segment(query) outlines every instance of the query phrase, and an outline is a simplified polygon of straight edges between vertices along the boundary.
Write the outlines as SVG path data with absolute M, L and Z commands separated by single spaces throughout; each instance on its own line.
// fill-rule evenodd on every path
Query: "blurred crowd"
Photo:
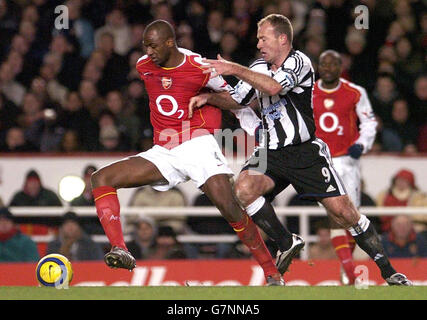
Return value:
M 0 0 L 0 152 L 62 152 L 67 153 L 87 151 L 143 151 L 152 146 L 152 128 L 149 121 L 148 96 L 135 68 L 136 60 L 143 55 L 142 38 L 144 27 L 155 18 L 169 21 L 176 29 L 178 45 L 199 53 L 203 56 L 213 58 L 219 53 L 225 58 L 247 65 L 257 57 L 256 42 L 256 22 L 269 13 L 280 13 L 290 18 L 294 28 L 294 47 L 309 55 L 316 69 L 319 55 L 324 49 L 334 49 L 342 53 L 344 68 L 342 76 L 366 88 L 380 124 L 374 151 L 414 153 L 427 151 L 427 76 L 426 72 L 427 14 L 423 0 L 301 0 L 235 0 L 231 1 L 197 0 L 131 0 L 127 1 L 75 0 L 64 1 L 48 0 Z M 361 4 L 368 8 L 367 29 L 357 29 L 354 23 L 356 16 L 355 7 Z M 68 10 L 68 29 L 57 29 L 55 23 L 63 11 L 54 9 L 63 4 Z M 224 111 L 224 127 L 236 126 L 235 119 Z M 226 79 L 233 85 L 236 79 Z
M 31 168 L 25 176 L 22 189 L 15 191 L 9 203 L 3 203 L 0 198 L 0 262 L 13 261 L 35 261 L 46 253 L 59 253 L 68 257 L 71 261 L 88 260 L 101 260 L 110 247 L 97 216 L 79 216 L 72 209 L 78 207 L 94 207 L 94 201 L 90 187 L 90 176 L 97 168 L 90 164 L 83 169 L 82 178 L 86 183 L 86 187 L 82 194 L 70 202 L 62 216 L 14 216 L 8 207 L 62 207 L 63 203 L 55 191 L 45 186 L 39 173 Z M 150 217 L 139 214 L 123 216 L 123 224 L 127 247 L 136 259 L 209 259 L 216 258 L 227 259 L 252 258 L 249 250 L 237 239 L 230 239 L 236 234 L 222 217 L 182 215 L 174 217 L 157 215 Z M 427 214 L 407 215 L 403 213 L 392 216 L 370 216 L 371 221 L 381 236 L 387 254 L 393 258 L 406 258 L 427 257 Z M 427 194 L 417 186 L 417 177 L 410 169 L 402 168 L 394 173 L 387 188 L 373 197 L 362 190 L 362 207 L 427 207 Z M 134 190 L 129 202 L 122 205 L 129 207 L 213 207 L 212 203 L 205 194 L 200 194 L 193 199 L 188 199 L 180 189 L 175 187 L 165 192 L 157 191 L 148 185 Z M 323 216 L 311 216 L 309 220 L 309 234 L 317 237 L 317 241 L 307 245 L 309 259 L 336 259 L 335 250 L 331 243 L 328 219 Z M 300 233 L 299 216 L 280 217 L 292 233 Z M 286 206 L 319 206 L 316 202 L 300 199 L 296 194 L 286 202 Z M 277 245 L 261 232 L 273 257 L 277 251 Z M 208 236 L 226 236 L 227 241 L 208 240 Z M 48 240 L 40 240 L 36 243 L 30 238 L 35 236 L 46 236 Z M 367 259 L 360 250 L 355 259 Z M 203 238 L 202 242 L 194 237 Z

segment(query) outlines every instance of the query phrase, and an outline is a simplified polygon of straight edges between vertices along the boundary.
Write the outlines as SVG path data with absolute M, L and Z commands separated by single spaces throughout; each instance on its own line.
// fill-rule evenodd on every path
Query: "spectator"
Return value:
M 96 49 L 101 51 L 104 54 L 106 61 L 105 67 L 102 71 L 102 76 L 98 84 L 98 88 L 101 94 L 103 95 L 110 91 L 119 89 L 123 86 L 127 84 L 127 79 L 126 77 L 129 72 L 129 69 L 127 61 L 125 57 L 118 54 L 115 50 L 115 39 L 112 33 L 104 31 L 99 35 L 99 39 L 96 42 Z M 97 66 L 94 70 L 100 70 Z
M 128 87 L 127 86 L 126 98 L 129 104 L 129 108 L 135 111 L 135 115 L 139 118 L 140 126 L 140 130 L 137 143 L 136 148 L 142 150 L 142 151 L 147 150 L 152 147 L 153 141 L 153 129 L 152 125 L 150 121 L 150 114 L 148 96 L 145 90 L 144 84 L 142 81 L 134 79 L 130 83 Z
M 57 110 L 60 108 L 60 103 L 57 102 L 52 99 L 47 89 L 47 83 L 42 77 L 38 76 L 35 77 L 31 79 L 30 91 L 34 94 L 35 94 L 38 99 L 43 102 L 43 105 L 47 108 Z
M 171 259 L 186 259 L 187 257 L 182 245 L 177 239 L 176 234 L 173 228 L 169 226 L 160 226 L 158 229 L 157 234 L 155 238 L 155 246 L 153 251 L 151 255 L 150 254 L 150 259 L 160 260 Z
M 0 0 L 0 37 L 2 40 L 0 43 L 0 60 L 2 55 L 7 48 L 8 43 L 10 42 L 13 35 L 17 32 L 19 21 L 19 10 L 17 7 L 17 5 L 12 2 L 5 0 Z
M 129 150 L 128 146 L 126 146 L 120 143 L 121 137 L 120 133 L 116 125 L 111 125 L 100 128 L 99 137 L 99 143 L 98 152 L 116 152 Z
M 141 23 L 136 23 L 131 25 L 131 47 L 128 53 L 129 54 L 135 51 L 138 51 L 142 49 L 141 45 L 143 40 L 143 34 L 145 27 L 145 25 Z
M 427 257 L 427 239 L 424 235 L 416 233 L 411 220 L 410 217 L 404 215 L 394 216 L 391 222 L 391 226 L 390 231 L 382 236 L 382 241 L 386 254 L 391 258 L 399 258 L 422 257 Z
M 30 50 L 30 46 L 27 40 L 20 34 L 15 34 L 12 39 L 9 50 L 9 54 L 12 52 L 19 53 L 22 59 L 22 69 L 20 73 L 16 75 L 16 80 L 25 86 L 29 86 L 30 82 L 37 74 L 38 68 L 40 64 L 41 59 L 42 58 L 33 56 Z M 40 61 L 36 61 L 39 59 Z
M 0 92 L 0 137 L 4 137 L 3 136 L 8 129 L 12 127 L 17 126 L 17 120 L 18 116 L 21 111 L 15 104 L 7 99 L 5 95 Z
M 48 254 L 53 253 L 59 253 L 65 256 L 72 261 L 102 260 L 104 255 L 101 247 L 98 243 L 94 242 L 81 226 L 79 217 L 73 212 L 69 211 L 63 215 L 61 224 L 58 235 L 55 239 L 48 243 L 47 252 Z
M 5 143 L 2 147 L 0 144 L 0 152 L 33 152 L 38 150 L 38 149 L 26 141 L 23 128 L 17 127 L 13 127 L 7 130 L 5 141 Z
M 58 55 L 61 59 L 61 64 L 60 69 L 57 76 L 60 83 L 66 87 L 70 90 L 76 90 L 80 81 L 81 75 L 83 68 L 84 64 L 84 60 L 79 54 L 78 43 L 74 36 L 70 34 L 60 33 L 55 33 L 50 44 L 50 52 Z
M 94 165 L 90 164 L 85 167 L 82 174 L 82 178 L 85 184 L 85 187 L 82 194 L 78 197 L 72 200 L 69 204 L 73 207 L 87 207 L 94 206 L 94 201 L 92 193 L 90 178 L 93 172 L 94 172 L 98 169 Z M 87 217 L 81 217 L 80 220 L 83 225 L 84 222 L 84 227 L 86 231 L 90 234 L 104 234 L 104 232 L 97 216 L 89 216 Z
M 96 85 L 98 91 L 103 89 L 101 88 L 103 84 L 101 81 L 102 81 L 103 73 L 103 69 L 102 69 L 95 64 L 92 60 L 88 60 L 85 64 L 83 68 L 82 76 L 82 80 L 86 80 L 92 82 Z
M 377 206 L 384 206 L 388 207 L 399 206 L 427 206 L 427 199 L 426 195 L 419 191 L 415 182 L 415 176 L 412 171 L 405 169 L 401 169 L 392 178 L 390 186 L 387 190 L 381 192 L 377 197 Z M 381 224 L 381 231 L 386 232 L 390 231 L 390 224 L 393 217 L 387 216 L 380 216 Z
M 66 129 L 76 131 L 79 139 L 79 144 L 82 150 L 91 151 L 89 150 L 94 150 L 97 143 L 97 123 L 90 113 L 84 106 L 81 98 L 78 92 L 72 91 L 67 94 L 66 101 L 64 104 L 59 116 L 58 122 L 60 126 Z
M 156 190 L 150 186 L 146 186 L 139 188 L 135 191 L 130 200 L 129 205 L 133 207 L 184 207 L 186 204 L 186 200 L 184 195 L 182 191 L 178 188 L 173 188 L 169 190 L 163 192 Z M 184 218 L 178 217 L 171 218 L 171 217 L 156 215 L 156 222 L 171 226 L 173 227 L 176 232 L 184 232 Z
M 114 51 L 118 54 L 122 56 L 126 55 L 130 49 L 132 44 L 131 40 L 132 38 L 132 33 L 131 28 L 128 23 L 126 17 L 123 12 L 119 9 L 113 9 L 106 17 L 106 24 L 100 28 L 95 31 L 95 41 L 98 41 L 103 33 L 108 32 L 112 34 L 114 42 Z
M 39 151 L 44 152 L 55 152 L 59 150 L 60 143 L 65 131 L 63 127 L 59 124 L 58 119 L 57 112 L 53 109 L 45 109 L 40 112 L 41 117 L 32 123 L 30 127 L 26 131 L 26 136 L 30 142 L 38 147 Z
M 382 132 L 382 145 L 384 151 L 388 151 L 408 153 L 416 152 L 416 145 L 418 133 L 418 129 L 412 121 L 410 120 L 408 104 L 406 100 L 402 99 L 398 99 L 393 102 L 391 113 L 391 122 L 384 125 Z
M 249 61 L 249 57 L 247 57 L 241 48 L 239 39 L 234 32 L 225 32 L 222 37 L 219 46 L 219 52 L 224 59 L 234 61 L 243 65 L 247 65 Z
M 85 183 L 85 188 L 82 194 L 78 197 L 74 199 L 70 202 L 71 206 L 94 206 L 94 201 L 92 193 L 91 184 L 90 180 L 92 173 L 96 171 L 98 169 L 93 165 L 89 165 L 84 168 L 83 175 L 83 179 Z
M 36 244 L 31 238 L 26 235 L 21 233 L 17 225 L 15 224 L 13 215 L 5 206 L 0 209 L 0 262 L 27 262 L 31 261 L 35 262 L 40 259 Z
M 104 108 L 105 110 L 105 103 L 103 97 L 100 96 L 95 82 L 88 80 L 82 80 L 79 87 L 79 94 L 82 101 L 83 107 L 89 111 L 93 119 L 97 119 Z
M 221 217 L 208 217 L 188 216 L 186 222 L 190 233 L 201 235 L 209 235 L 234 234 L 233 230 L 227 222 Z M 220 258 L 225 258 L 232 248 L 232 245 L 225 243 L 209 243 L 207 244 L 202 244 L 198 245 L 194 244 L 186 244 L 185 247 L 187 253 L 190 258 L 199 258 L 200 256 L 204 256 Z M 205 194 L 200 194 L 195 200 L 193 206 L 215 206 Z
M 215 57 L 214 54 L 218 52 L 218 47 L 223 35 L 223 31 L 224 13 L 219 10 L 211 10 L 208 14 L 208 18 L 206 28 L 208 33 L 198 36 L 206 42 L 205 48 L 204 49 L 211 53 L 210 56 Z M 195 35 L 196 37 L 198 33 L 196 31 Z
M 142 57 L 144 55 L 142 51 L 139 49 L 140 50 L 135 49 L 129 53 L 129 59 L 128 57 L 129 65 L 129 72 L 127 76 L 127 78 L 129 82 L 136 81 L 143 84 L 142 80 L 141 82 L 140 80 L 140 76 L 137 69 L 135 67 L 137 64 L 138 59 Z
M 400 76 L 396 78 L 400 89 L 402 87 L 405 96 L 409 97 L 413 91 L 412 84 L 414 83 L 416 74 L 423 68 L 423 61 L 422 54 L 415 48 L 413 44 L 408 37 L 403 37 L 397 41 L 396 46 L 396 52 L 398 60 L 395 65 L 395 72 Z
M 134 150 L 136 146 L 139 139 L 140 131 L 140 123 L 139 118 L 135 116 L 134 109 L 129 107 L 120 91 L 115 90 L 109 92 L 106 96 L 106 103 L 107 107 L 114 115 L 117 121 L 118 127 L 121 133 L 129 139 L 130 145 L 130 149 Z
M 316 234 L 318 238 L 316 243 L 310 245 L 309 250 L 309 259 L 317 260 L 337 259 L 334 248 L 331 242 L 330 235 L 330 229 L 328 224 L 326 220 L 319 220 L 316 224 Z
M 22 108 L 23 113 L 19 115 L 18 120 L 18 124 L 22 127 L 27 130 L 37 123 L 37 121 L 42 120 L 44 116 L 43 111 L 43 107 L 42 102 L 35 94 L 31 92 L 27 92 L 24 97 L 23 101 Z M 26 134 L 30 141 L 37 138 L 31 136 L 26 133 Z M 38 145 L 41 141 L 33 141 Z
M 191 51 L 195 51 L 195 41 L 193 38 L 192 30 L 190 26 L 185 22 L 180 24 L 177 30 L 177 43 L 179 47 L 187 49 Z
M 423 125 L 426 126 L 427 124 L 427 74 L 420 74 L 416 79 L 413 88 L 413 94 L 411 95 L 410 112 L 412 116 L 412 120 L 419 126 Z
M 20 106 L 23 100 L 26 90 L 24 86 L 15 80 L 15 75 L 13 71 L 11 63 L 3 62 L 0 66 L 0 91 L 8 100 L 12 101 L 15 105 Z
M 392 122 L 391 115 L 392 103 L 397 97 L 397 91 L 396 84 L 392 76 L 388 74 L 380 74 L 377 79 L 375 87 L 372 93 L 370 98 L 374 112 L 380 119 L 382 124 L 388 124 Z
M 40 75 L 46 82 L 46 88 L 50 98 L 54 101 L 62 105 L 65 102 L 68 89 L 63 85 L 59 82 L 57 77 L 60 70 L 61 69 L 62 59 L 60 55 L 53 53 L 48 53 L 44 56 L 42 65 L 40 68 Z
M 67 129 L 62 136 L 59 147 L 59 151 L 63 153 L 72 153 L 80 151 L 83 151 L 80 141 L 81 140 L 77 131 L 71 129 Z
M 83 58 L 87 58 L 90 55 L 94 48 L 94 31 L 92 26 L 90 22 L 85 18 L 82 15 L 81 9 L 82 1 L 70 0 L 66 2 L 69 12 L 69 22 L 71 27 L 69 32 L 75 35 L 79 43 L 80 50 L 80 54 Z
M 152 14 L 153 20 L 155 20 L 160 19 L 169 22 L 172 26 L 176 27 L 176 22 L 175 24 L 174 18 L 173 9 L 171 5 L 168 1 L 158 1 L 158 2 L 152 5 L 151 16 Z
M 185 199 L 184 195 L 181 190 L 175 187 L 167 191 L 162 192 L 158 191 L 153 188 L 149 186 L 144 186 L 136 190 L 132 196 L 129 205 L 132 206 L 137 206 L 141 207 L 146 206 L 155 206 L 166 207 L 171 206 L 180 207 L 185 206 Z
M 61 201 L 54 191 L 44 187 L 41 182 L 39 174 L 33 169 L 27 173 L 24 181 L 24 185 L 22 190 L 17 192 L 14 194 L 10 203 L 10 206 L 63 206 Z
M 135 259 L 148 259 L 152 253 L 154 249 L 155 245 L 155 241 L 157 233 L 157 226 L 154 220 L 148 217 L 142 217 L 141 215 L 135 223 L 135 229 L 132 234 L 132 240 L 126 244 L 129 251 Z

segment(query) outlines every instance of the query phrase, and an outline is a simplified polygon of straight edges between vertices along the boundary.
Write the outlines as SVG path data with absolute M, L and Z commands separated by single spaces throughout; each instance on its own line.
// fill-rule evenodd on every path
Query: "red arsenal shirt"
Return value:
M 316 81 L 313 91 L 313 111 L 316 127 L 316 136 L 323 140 L 329 147 L 332 157 L 346 155 L 349 147 L 355 143 L 361 143 L 364 147 L 364 153 L 370 149 L 374 141 L 376 132 L 376 127 L 377 123 L 365 89 L 341 78 L 338 86 L 334 89 L 329 90 L 321 87 L 321 80 Z
M 197 136 L 214 133 L 214 129 L 221 129 L 221 110 L 213 106 L 207 105 L 195 110 L 191 119 L 188 119 L 188 105 L 190 98 L 205 90 L 221 91 L 226 90 L 229 86 L 221 76 L 210 79 L 210 74 L 203 74 L 201 58 L 199 55 L 180 49 L 181 52 L 186 52 L 183 62 L 175 68 L 165 68 L 157 66 L 146 54 L 137 61 L 136 67 L 144 83 L 149 96 L 150 117 L 154 130 L 154 143 L 170 149 L 188 140 Z

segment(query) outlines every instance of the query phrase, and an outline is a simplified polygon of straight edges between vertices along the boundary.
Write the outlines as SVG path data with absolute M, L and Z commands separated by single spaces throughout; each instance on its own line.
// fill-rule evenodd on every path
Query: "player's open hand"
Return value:
M 205 64 L 201 67 L 205 69 L 202 73 L 209 73 L 211 74 L 211 78 L 213 78 L 219 75 L 232 75 L 232 74 L 234 63 L 226 60 L 222 58 L 220 54 L 217 55 L 217 60 L 213 59 L 209 59 L 203 58 L 202 60 Z
M 206 104 L 208 99 L 208 95 L 206 94 L 201 94 L 190 98 L 190 101 L 188 105 L 188 118 L 191 119 L 193 115 L 194 109 L 199 108 Z

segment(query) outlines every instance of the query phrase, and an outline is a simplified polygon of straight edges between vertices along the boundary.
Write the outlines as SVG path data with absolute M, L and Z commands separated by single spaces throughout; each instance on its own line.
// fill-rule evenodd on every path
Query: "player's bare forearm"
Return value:
M 271 95 L 276 95 L 282 90 L 282 86 L 276 80 L 269 76 L 252 70 L 246 67 L 234 62 L 228 61 L 224 59 L 218 54 L 217 60 L 211 59 L 204 59 L 205 65 L 201 66 L 206 69 L 203 73 L 211 73 L 211 76 L 224 75 L 232 75 L 249 84 L 254 88 L 266 94 Z
M 244 66 L 234 63 L 233 64 L 232 71 L 232 75 L 249 84 L 254 88 L 258 90 L 263 93 L 270 95 L 276 95 L 282 90 L 282 86 L 276 80 L 271 77 L 261 73 L 252 70 Z
M 228 92 L 229 91 L 225 91 L 221 92 L 209 93 L 207 99 L 207 103 L 216 106 L 221 109 L 223 110 L 227 110 L 240 109 L 244 107 L 238 103 L 232 98 Z
M 214 93 L 203 93 L 191 98 L 189 102 L 188 109 L 188 118 L 191 119 L 196 108 L 199 108 L 206 104 L 213 105 L 221 109 L 226 110 L 239 109 L 243 107 L 234 100 L 227 91 L 222 92 Z

